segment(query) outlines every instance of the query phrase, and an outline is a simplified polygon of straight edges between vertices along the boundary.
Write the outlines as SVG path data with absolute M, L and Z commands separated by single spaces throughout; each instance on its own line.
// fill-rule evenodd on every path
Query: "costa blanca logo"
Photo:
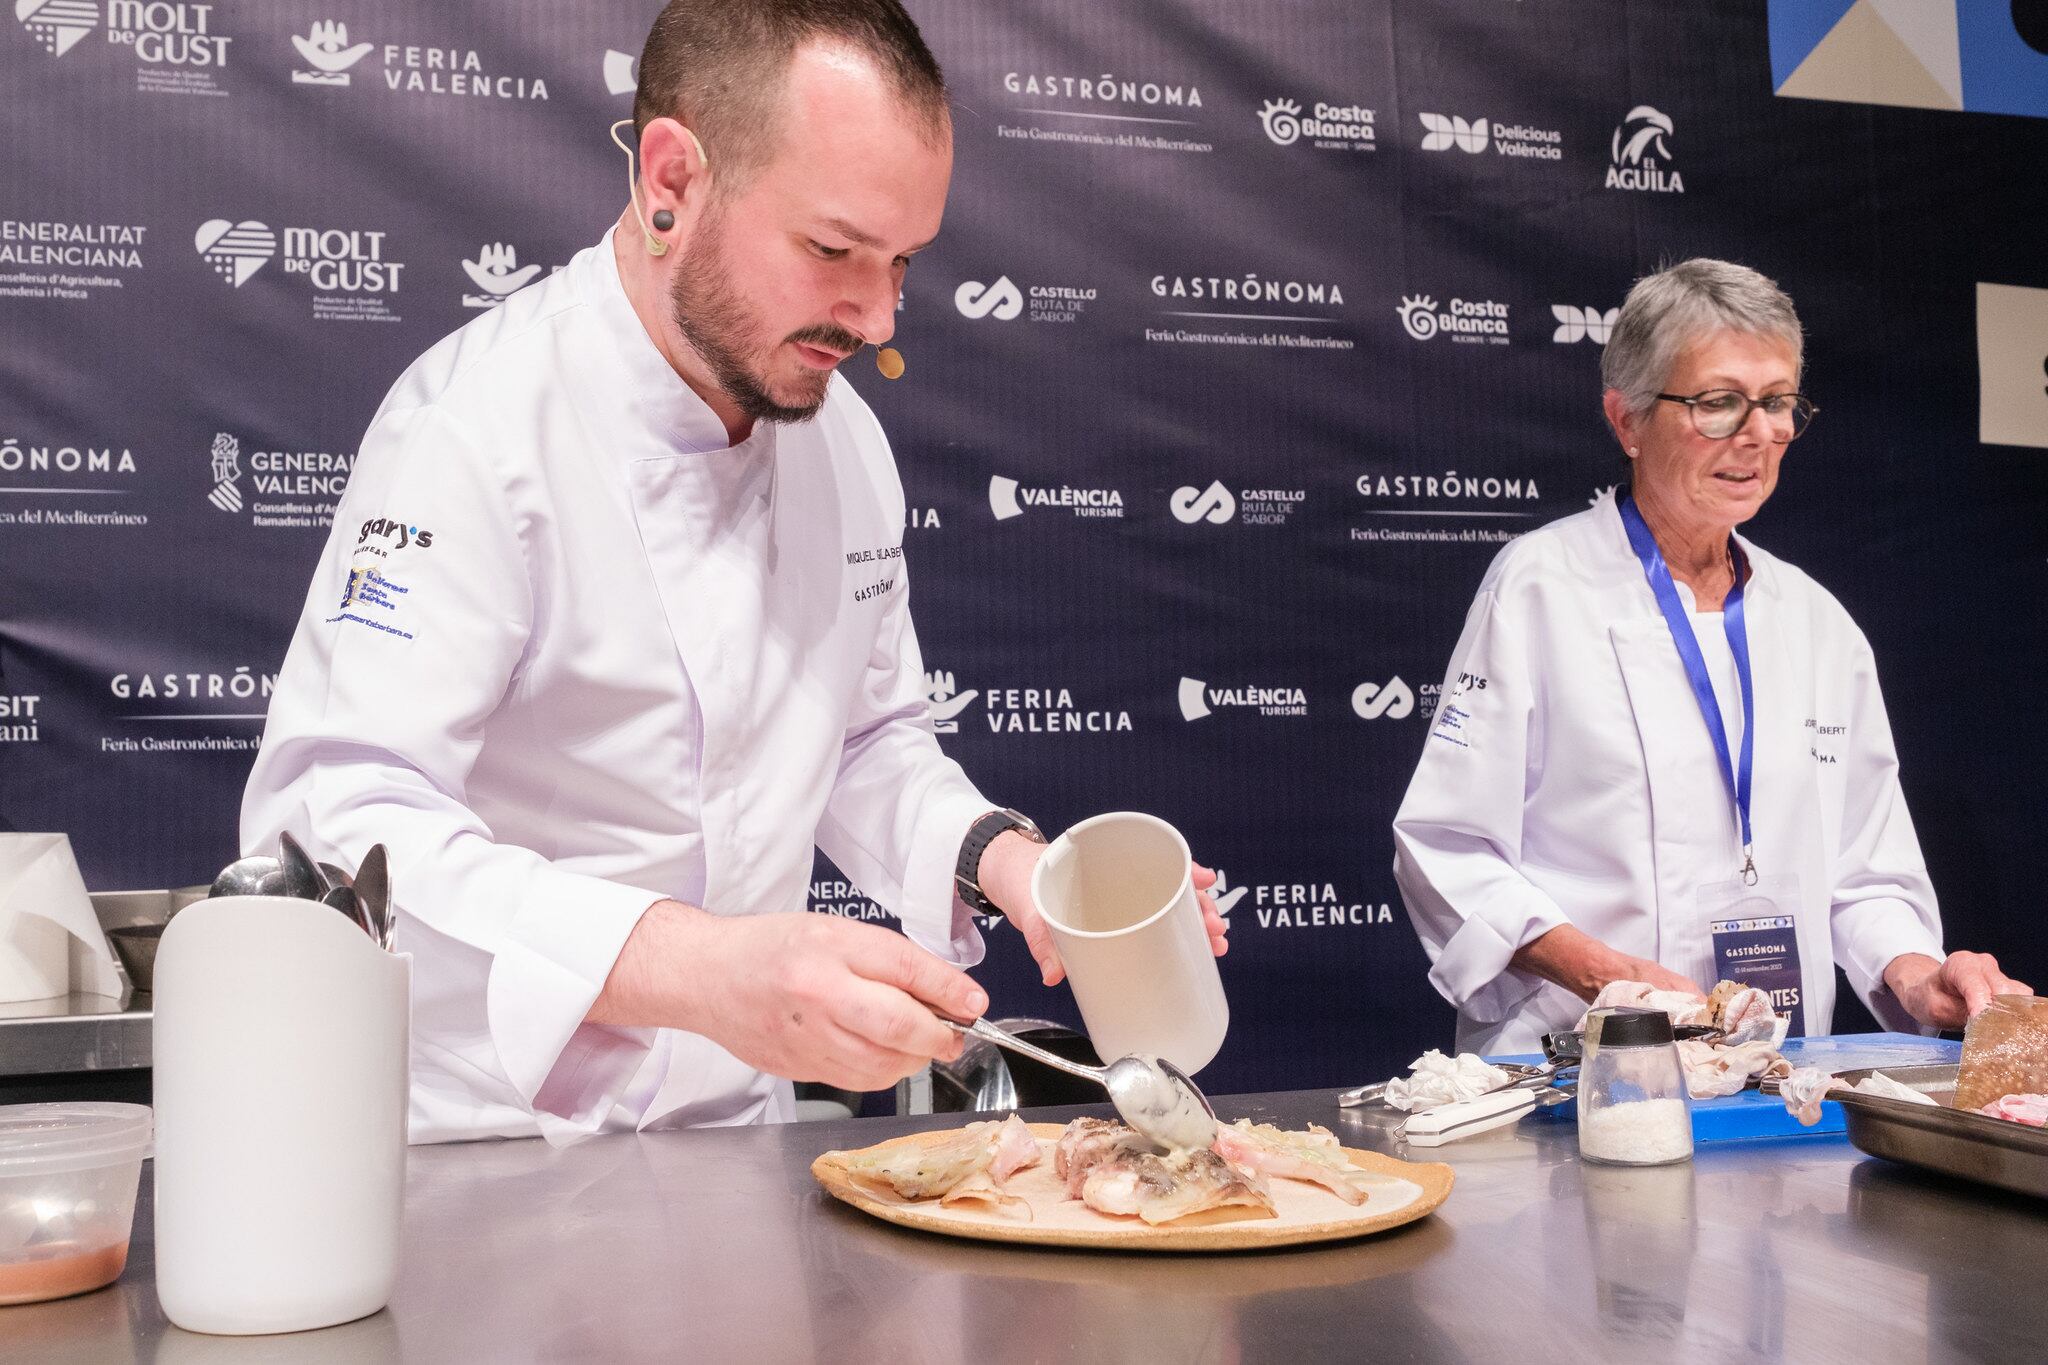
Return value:
M 1384 684 L 1369 681 L 1361 683 L 1354 689 L 1351 699 L 1352 710 L 1363 720 L 1372 721 L 1384 718 L 1395 720 L 1405 719 L 1414 712 L 1415 698 L 1409 686 L 1397 675 Z
M 240 512 L 244 505 L 237 481 L 241 476 L 238 437 L 225 433 L 217 433 L 212 444 L 210 457 L 213 486 L 207 496 L 210 503 L 220 511 L 232 513 Z
M 1296 99 L 1267 99 L 1257 114 L 1266 136 L 1278 146 L 1290 146 L 1305 138 L 1317 149 L 1376 151 L 1375 111 L 1360 105 L 1339 105 L 1317 101 L 1307 115 Z
M 101 12 L 96 0 L 16 0 L 15 9 L 18 20 L 36 41 L 54 56 L 62 56 L 100 25 Z
M 374 45 L 368 42 L 358 42 L 351 47 L 346 23 L 323 21 L 314 22 L 306 36 L 293 35 L 293 44 L 310 69 L 296 69 L 292 74 L 293 83 L 341 86 L 350 85 L 349 69 L 371 51 Z
M 33 743 L 39 740 L 39 705 L 42 700 L 41 695 L 0 693 L 0 743 Z
M 1170 510 L 1181 523 L 1192 525 L 1204 521 L 1217 524 L 1228 522 L 1237 512 L 1237 499 L 1220 481 L 1214 481 L 1205 489 L 1199 491 L 1190 485 L 1177 488 L 1170 500 Z
M 954 300 L 956 309 L 964 316 L 975 321 L 992 316 L 999 321 L 1013 320 L 1023 312 L 1024 301 L 1021 292 L 1006 276 L 1001 276 L 992 284 L 986 285 L 974 280 L 964 281 L 955 291 Z
M 1498 301 L 1452 298 L 1448 308 L 1439 309 L 1432 294 L 1404 296 L 1396 311 L 1406 332 L 1416 341 L 1427 341 L 1442 333 L 1450 335 L 1454 342 L 1509 344 L 1509 305 Z
M 934 731 L 938 733 L 957 733 L 960 727 L 959 716 L 978 696 L 977 690 L 971 688 L 963 692 L 958 691 L 954 676 L 950 671 L 927 672 L 924 676 L 925 690 Z
M 605 85 L 609 94 L 615 96 L 634 94 L 638 90 L 637 59 L 625 52 L 609 49 L 603 55 L 602 72 Z
M 277 236 L 266 224 L 255 220 L 244 220 L 238 223 L 225 219 L 211 219 L 202 224 L 195 235 L 195 248 L 204 260 L 234 287 L 239 288 L 275 256 L 278 245 Z
M 463 271 L 479 292 L 462 296 L 464 307 L 483 309 L 496 306 L 511 294 L 531 282 L 541 269 L 539 263 L 518 266 L 516 250 L 511 244 L 486 244 L 478 251 L 476 260 L 462 260 Z
M 1674 135 L 1673 119 L 1653 107 L 1642 104 L 1631 109 L 1612 134 L 1611 163 L 1606 174 L 1605 187 L 1649 192 L 1682 193 L 1684 188 L 1680 173 L 1667 167 L 1673 159 L 1667 138 Z
M 1424 112 L 1417 114 L 1426 131 L 1421 146 L 1424 151 L 1443 151 L 1455 146 L 1471 155 L 1485 151 L 1489 141 L 1489 120 L 1482 118 L 1469 123 L 1461 117 Z
M 1129 711 L 1120 708 L 1092 707 L 1077 699 L 1071 689 L 1064 686 L 989 688 L 984 693 L 984 713 L 990 732 L 1003 735 L 1073 733 L 1101 734 L 1131 732 L 1133 727 Z
M 1305 693 L 1301 688 L 1260 686 L 1215 687 L 1203 681 L 1183 676 L 1178 683 L 1178 701 L 1184 720 L 1191 722 L 1204 718 L 1221 709 L 1245 708 L 1267 717 L 1305 717 L 1308 713 Z
M 1570 344 L 1589 339 L 1598 345 L 1605 345 L 1618 318 L 1619 308 L 1612 308 L 1603 312 L 1596 308 L 1559 304 L 1552 306 L 1552 311 L 1559 324 L 1553 334 L 1553 342 L 1560 344 Z
M 995 520 L 1002 521 L 1021 516 L 1025 510 L 1037 508 L 1064 508 L 1081 518 L 1123 518 L 1125 509 L 1120 491 L 1113 488 L 1083 488 L 1068 486 L 1030 487 L 1004 476 L 991 476 L 989 488 L 989 502 Z

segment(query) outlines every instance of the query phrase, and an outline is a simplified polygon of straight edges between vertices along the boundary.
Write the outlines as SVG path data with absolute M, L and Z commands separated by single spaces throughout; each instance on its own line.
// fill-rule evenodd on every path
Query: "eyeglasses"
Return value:
M 1773 441 L 1786 443 L 1802 434 L 1819 409 L 1805 396 L 1797 393 L 1770 394 L 1755 400 L 1736 390 L 1715 389 L 1688 396 L 1658 393 L 1657 400 L 1681 404 L 1690 408 L 1693 424 L 1701 435 L 1710 439 L 1725 439 L 1734 435 L 1746 424 L 1752 410 L 1762 409 Z

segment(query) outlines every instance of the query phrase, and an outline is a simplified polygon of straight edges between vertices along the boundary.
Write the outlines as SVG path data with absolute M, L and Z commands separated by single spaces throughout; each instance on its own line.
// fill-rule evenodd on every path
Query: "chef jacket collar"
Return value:
M 579 291 L 595 310 L 603 333 L 614 352 L 613 363 L 597 367 L 609 377 L 619 409 L 644 426 L 662 444 L 684 453 L 706 453 L 733 448 L 721 418 L 678 374 L 656 346 L 626 295 L 614 252 L 614 230 L 609 230 L 583 263 L 585 275 L 578 283 Z M 745 446 L 761 440 L 769 424 L 757 422 Z
M 1642 569 L 1627 536 L 1627 531 L 1619 512 L 1619 500 L 1624 488 L 1617 488 L 1601 495 L 1604 542 L 1618 562 L 1623 563 L 1637 581 L 1641 581 Z M 1738 531 L 1735 537 L 1749 565 L 1750 576 L 1744 590 L 1745 599 L 1753 599 L 1758 592 L 1774 598 L 1779 596 L 1776 572 L 1770 558 Z M 1678 586 L 1688 603 L 1692 600 L 1690 588 L 1679 582 Z

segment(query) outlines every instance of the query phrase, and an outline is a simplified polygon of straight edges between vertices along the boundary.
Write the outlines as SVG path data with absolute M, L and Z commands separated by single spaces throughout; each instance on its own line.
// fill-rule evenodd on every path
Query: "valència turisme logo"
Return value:
M 1611 146 L 1611 163 L 1606 174 L 1605 187 L 1647 192 L 1682 193 L 1684 189 L 1681 173 L 1669 167 L 1673 158 L 1667 138 L 1674 134 L 1673 121 L 1669 116 L 1648 105 L 1639 105 L 1631 109 L 1614 131 Z
M 1351 701 L 1353 711 L 1361 720 L 1372 721 L 1381 719 L 1402 720 L 1411 715 L 1415 708 L 1414 694 L 1407 684 L 1397 675 L 1383 684 L 1372 681 L 1361 682 L 1353 691 Z
M 506 243 L 485 244 L 478 252 L 476 260 L 463 259 L 462 270 L 479 292 L 462 296 L 464 307 L 482 309 L 495 307 L 516 291 L 531 282 L 542 268 L 537 262 L 518 266 L 516 248 Z
M 1589 339 L 1597 345 L 1605 345 L 1618 318 L 1619 308 L 1611 308 L 1603 312 L 1596 308 L 1555 303 L 1551 309 L 1559 324 L 1553 334 L 1553 342 L 1560 344 L 1570 344 Z
M 1447 308 L 1439 309 L 1433 295 L 1423 293 L 1411 296 L 1404 295 L 1396 310 L 1405 331 L 1416 341 L 1429 341 L 1440 333 L 1449 335 L 1454 342 L 1509 345 L 1509 305 L 1500 301 L 1452 298 Z
M 1298 687 L 1241 685 L 1236 687 L 1215 687 L 1204 681 L 1184 676 L 1179 680 L 1177 697 L 1184 720 L 1192 722 L 1205 718 L 1220 710 L 1240 708 L 1268 717 L 1306 717 L 1308 713 L 1305 692 Z
M 1066 509 L 1079 518 L 1123 518 L 1125 509 L 1120 491 L 1114 488 L 1090 488 L 1065 485 L 1034 487 L 1004 476 L 991 476 L 988 494 L 990 507 L 995 519 L 1003 522 L 1020 516 L 1028 509 Z
M 934 732 L 944 734 L 956 733 L 960 730 L 959 716 L 978 696 L 977 690 L 972 688 L 959 692 L 952 671 L 938 671 L 924 673 L 925 691 Z
M 1485 152 L 1490 145 L 1498 156 L 1561 161 L 1562 134 L 1557 130 L 1533 127 L 1519 122 L 1505 123 L 1483 117 L 1469 121 L 1461 116 L 1422 112 L 1417 115 L 1425 131 L 1420 150 L 1435 152 L 1455 148 L 1474 155 Z
M 628 53 L 609 48 L 602 58 L 602 75 L 608 93 L 613 96 L 633 95 L 638 89 L 637 59 Z
M 61 57 L 100 26 L 101 10 L 96 0 L 16 0 L 15 9 L 18 20 L 31 36 L 50 54 Z
M 368 41 L 350 45 L 346 23 L 323 20 L 314 22 L 306 36 L 293 35 L 292 41 L 306 65 L 292 72 L 292 81 L 297 84 L 312 84 L 343 87 L 350 85 L 350 69 L 374 48 Z
M 1257 115 L 1265 135 L 1276 145 L 1287 147 L 1305 139 L 1316 149 L 1344 151 L 1373 151 L 1377 149 L 1375 111 L 1362 105 L 1338 105 L 1318 101 L 1306 114 L 1299 102 L 1290 98 L 1266 99 Z

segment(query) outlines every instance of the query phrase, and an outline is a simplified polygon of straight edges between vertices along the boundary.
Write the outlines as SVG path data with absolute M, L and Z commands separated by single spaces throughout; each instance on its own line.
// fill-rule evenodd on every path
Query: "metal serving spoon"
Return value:
M 288 832 L 281 832 L 280 837 L 280 863 L 287 879 L 288 890 L 286 894 L 304 899 L 321 900 L 330 888 L 314 861 Z
M 1133 1130 L 1156 1145 L 1171 1151 L 1206 1148 L 1214 1142 L 1218 1125 L 1212 1107 L 1190 1077 L 1166 1059 L 1140 1055 L 1125 1056 L 1101 1068 L 1078 1063 L 1024 1041 L 983 1018 L 965 1025 L 939 1014 L 940 1020 L 958 1033 L 979 1038 L 1030 1057 L 1056 1069 L 1103 1085 L 1120 1116 Z
M 366 911 L 362 900 L 354 890 L 348 887 L 336 886 L 321 898 L 321 903 L 340 911 L 375 940 L 377 935 Z
M 289 881 L 278 860 L 260 854 L 240 859 L 230 864 L 219 873 L 208 891 L 208 898 L 263 895 L 281 896 L 290 894 Z
M 385 847 L 380 843 L 372 846 L 360 865 L 353 885 L 363 904 L 371 937 L 387 950 L 392 947 L 393 923 L 391 911 L 391 884 Z

